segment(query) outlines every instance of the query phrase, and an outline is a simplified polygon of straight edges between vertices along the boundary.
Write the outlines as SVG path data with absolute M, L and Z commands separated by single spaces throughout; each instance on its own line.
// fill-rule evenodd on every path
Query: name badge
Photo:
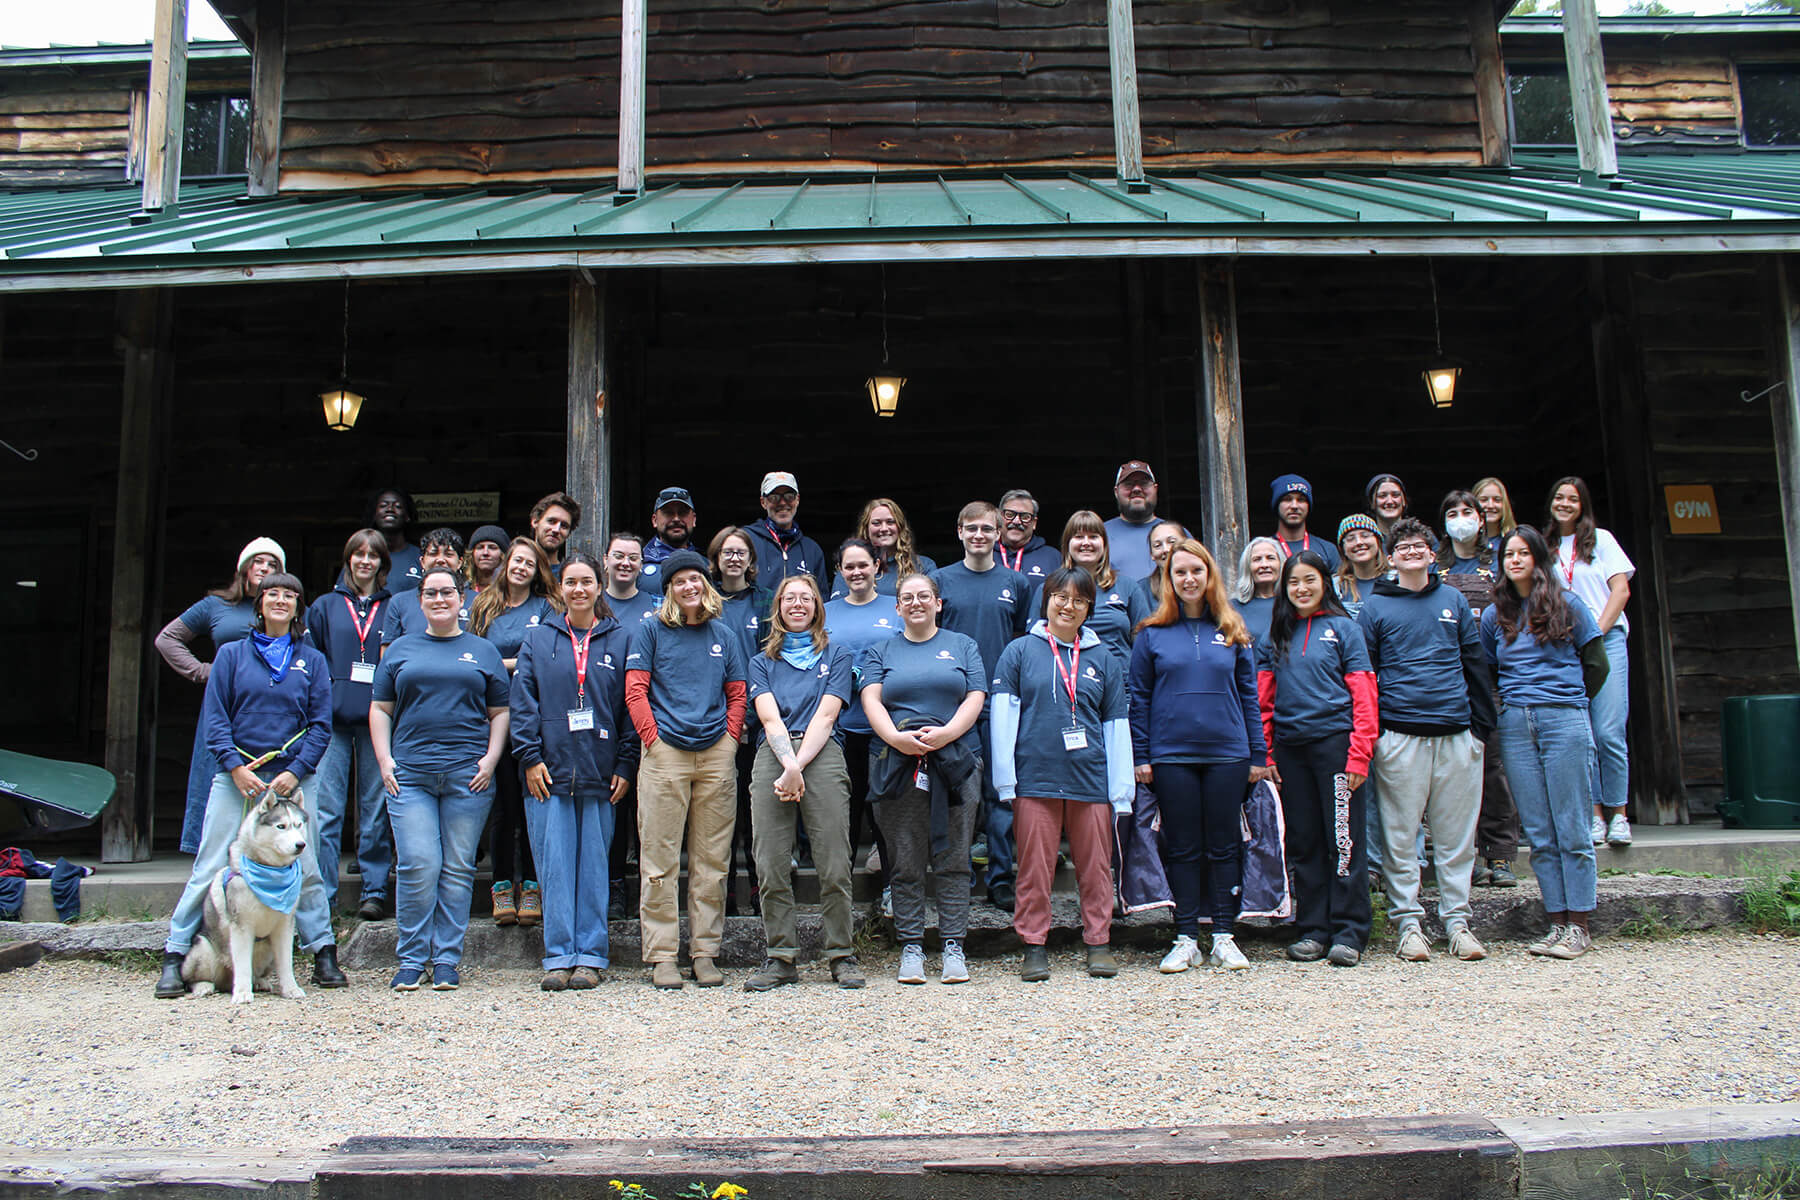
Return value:
M 1085 730 L 1081 728 L 1064 729 L 1062 736 L 1066 750 L 1071 752 L 1087 748 L 1088 743 Z
M 584 708 L 568 711 L 568 724 L 571 732 L 590 731 L 595 728 L 595 710 Z
M 913 779 L 914 789 L 922 791 L 930 791 L 929 775 L 922 759 L 915 771 Z
M 350 672 L 350 680 L 354 683 L 365 684 L 373 682 L 376 669 L 376 663 L 360 661 L 351 665 Z

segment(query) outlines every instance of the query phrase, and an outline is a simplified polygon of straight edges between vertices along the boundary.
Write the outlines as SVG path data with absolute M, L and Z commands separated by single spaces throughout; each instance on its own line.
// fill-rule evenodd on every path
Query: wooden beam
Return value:
M 617 190 L 622 194 L 636 194 L 643 189 L 646 136 L 647 8 L 647 0 L 622 0 L 618 172 Z
M 1235 573 L 1241 552 L 1249 536 L 1242 391 L 1235 297 L 1235 267 L 1230 259 L 1200 260 L 1199 297 L 1199 376 L 1196 401 L 1200 438 L 1199 457 L 1205 471 L 1200 537 L 1228 576 Z
M 273 195 L 278 191 L 281 115 L 285 75 L 285 49 L 287 18 L 287 0 L 260 0 L 257 8 L 256 33 L 253 56 L 252 103 L 248 172 L 250 195 Z
M 124 354 L 118 480 L 115 506 L 106 707 L 105 765 L 118 779 L 118 790 L 100 818 L 103 862 L 142 862 L 149 857 L 153 832 L 156 693 L 158 676 L 153 645 L 156 610 L 161 581 L 161 546 L 169 357 L 173 294 L 167 288 L 122 292 L 118 304 L 119 342 Z
M 1501 49 L 1497 18 L 1491 0 L 1468 0 L 1468 19 L 1471 36 L 1478 115 L 1481 133 L 1483 164 L 1489 166 L 1511 166 L 1510 124 L 1506 74 Z
M 1633 282 L 1635 259 L 1608 257 L 1591 260 L 1591 334 L 1612 513 L 1637 567 L 1633 580 L 1628 645 L 1630 676 L 1631 791 L 1638 822 L 1657 825 L 1688 823 L 1689 813 L 1682 756 L 1678 687 L 1668 601 L 1665 511 L 1657 476 Z
M 1565 0 L 1563 8 L 1564 49 L 1569 81 L 1580 168 L 1599 176 L 1615 176 L 1618 171 L 1616 148 L 1613 139 L 1603 53 L 1595 0 Z
M 154 34 L 148 94 L 142 208 L 153 211 L 175 208 L 178 202 L 186 93 L 187 63 L 187 0 L 156 0 Z
M 580 525 L 570 539 L 574 548 L 600 557 L 610 524 L 611 461 L 607 357 L 607 279 L 602 273 L 590 284 L 577 271 L 569 274 L 566 489 L 582 507 Z
M 1121 183 L 1143 183 L 1144 175 L 1141 124 L 1138 95 L 1132 0 L 1107 0 L 1110 73 L 1117 177 Z
M 1800 261 L 1792 254 L 1774 258 L 1777 281 L 1780 357 L 1777 362 L 1785 385 L 1771 392 L 1770 397 L 1786 547 L 1797 651 L 1800 651 Z

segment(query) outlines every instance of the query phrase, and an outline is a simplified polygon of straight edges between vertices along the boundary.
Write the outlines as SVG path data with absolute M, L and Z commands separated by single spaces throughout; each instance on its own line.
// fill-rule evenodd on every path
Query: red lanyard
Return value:
M 771 521 L 765 520 L 765 526 L 783 557 L 784 563 L 784 569 L 789 557 L 789 550 L 783 543 L 778 531 Z M 795 539 L 796 545 L 798 541 L 797 535 Z
M 344 599 L 359 639 L 359 661 L 366 661 L 366 640 L 372 629 L 381 605 L 379 601 L 372 604 L 366 620 L 358 620 L 356 612 L 356 607 L 349 597 L 345 595 Z
M 577 642 L 573 628 L 569 630 L 578 684 L 578 706 L 585 707 L 585 681 L 588 671 L 589 653 L 594 627 L 590 626 L 585 632 L 581 641 Z
M 1070 698 L 1072 717 L 1076 709 L 1077 685 L 1077 674 L 1079 666 L 1080 648 L 1078 643 L 1071 648 L 1071 663 L 1065 671 L 1055 638 L 1046 631 L 1046 638 L 1049 643 L 1058 675 L 1063 681 Z
M 1018 550 L 1014 560 L 1010 562 L 1006 559 L 1004 546 L 997 543 L 996 550 L 1002 565 L 1022 574 L 1022 559 L 1025 551 L 1023 547 Z
M 1567 585 L 1572 591 L 1576 562 L 1576 547 L 1572 538 L 1569 541 L 1569 558 L 1567 566 L 1564 572 Z
M 1283 559 L 1290 557 L 1294 552 L 1289 549 L 1285 540 L 1277 537 L 1276 541 L 1281 550 Z M 1310 549 L 1310 534 L 1303 529 L 1302 538 L 1302 553 Z

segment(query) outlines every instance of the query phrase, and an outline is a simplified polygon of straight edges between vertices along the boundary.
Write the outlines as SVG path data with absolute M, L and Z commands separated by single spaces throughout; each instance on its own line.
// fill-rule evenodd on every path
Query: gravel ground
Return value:
M 1577 964 L 1532 959 L 1513 943 L 1481 963 L 1402 964 L 1381 950 L 1355 971 L 1285 963 L 1275 945 L 1252 945 L 1253 970 L 1160 976 L 1152 953 L 1127 953 L 1118 979 L 1088 980 L 1075 953 L 1056 954 L 1049 984 L 1021 984 L 1013 958 L 972 962 L 973 982 L 960 987 L 896 985 L 892 955 L 869 962 L 870 988 L 840 992 L 811 964 L 801 986 L 750 996 L 733 970 L 723 990 L 656 993 L 634 969 L 587 993 L 540 994 L 535 971 L 470 971 L 459 993 L 391 994 L 375 972 L 352 972 L 352 989 L 232 1008 L 223 998 L 158 1002 L 145 970 L 80 962 L 48 963 L 0 976 L 0 1037 L 22 1090 L 0 1113 L 0 1145 L 306 1149 L 328 1147 L 353 1134 L 527 1136 L 760 1136 L 1083 1128 L 1457 1112 L 1510 1116 L 1800 1100 L 1800 990 L 1793 985 L 1800 941 L 1743 934 L 1698 934 L 1661 942 L 1608 939 Z

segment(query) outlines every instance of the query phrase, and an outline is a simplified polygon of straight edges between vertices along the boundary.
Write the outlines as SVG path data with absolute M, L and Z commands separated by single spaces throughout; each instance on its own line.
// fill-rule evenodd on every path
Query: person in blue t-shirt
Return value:
M 928 868 L 934 877 L 942 948 L 941 981 L 951 985 L 969 980 L 963 943 L 968 921 L 970 860 L 969 848 L 985 774 L 979 734 L 974 732 L 986 700 L 987 674 L 975 640 L 937 625 L 943 603 L 935 577 L 916 573 L 897 582 L 896 608 L 903 624 L 901 635 L 870 646 L 864 665 L 861 704 L 879 742 L 871 751 L 871 788 L 889 850 L 895 930 L 903 949 L 896 979 L 909 985 L 925 982 L 923 939 L 926 917 L 924 878 Z
M 218 873 L 230 863 L 230 848 L 251 805 L 266 793 L 298 798 L 306 817 L 305 847 L 287 879 L 259 880 L 251 863 L 245 880 L 261 895 L 265 887 L 284 895 L 302 949 L 316 956 L 312 982 L 323 987 L 346 987 L 347 981 L 336 962 L 336 944 L 314 846 L 318 823 L 313 772 L 330 739 L 332 690 L 326 656 L 307 641 L 302 619 L 303 591 L 299 580 L 281 571 L 261 576 L 248 635 L 221 647 L 209 673 L 201 720 L 204 741 L 218 766 L 208 798 L 199 845 L 189 878 L 171 918 L 155 995 L 162 999 L 185 995 L 182 965 L 201 926 L 204 906 Z M 234 998 L 249 998 L 249 980 L 234 980 Z M 291 954 L 292 946 L 275 946 L 274 953 Z M 297 898 L 286 890 L 297 886 Z
M 873 547 L 864 539 L 847 539 L 838 550 L 837 576 L 845 582 L 847 593 L 827 602 L 825 610 L 826 629 L 834 643 L 844 645 L 855 654 L 855 672 L 860 685 L 870 648 L 895 636 L 901 629 L 899 614 L 876 591 L 876 567 Z M 858 699 L 853 699 L 840 718 L 838 728 L 844 744 L 844 756 L 849 777 L 849 812 L 847 834 L 853 858 L 860 845 L 865 815 L 879 868 L 876 879 L 884 894 L 884 911 L 891 915 L 891 895 L 887 891 L 889 853 L 879 822 L 875 820 L 869 800 L 869 753 L 873 731 Z
M 455 990 L 470 911 L 477 846 L 494 798 L 494 779 L 509 732 L 508 674 L 498 650 L 488 641 L 463 630 L 459 625 L 460 575 L 453 567 L 429 567 L 419 584 L 418 599 L 427 627 L 388 644 L 373 681 L 370 719 L 371 737 L 387 794 L 397 856 L 396 908 L 398 969 L 390 985 L 396 991 L 417 991 L 428 968 L 434 990 Z
M 717 964 L 724 932 L 724 881 L 735 822 L 735 752 L 744 724 L 747 678 L 739 637 L 723 620 L 724 602 L 709 580 L 707 560 L 693 551 L 676 551 L 663 564 L 665 595 L 654 616 L 635 630 L 627 663 L 627 702 L 644 749 L 639 774 L 639 813 L 642 953 L 656 988 L 677 989 L 684 985 L 676 961 L 679 951 L 678 893 L 684 841 L 688 856 L 690 940 L 694 982 L 705 988 L 724 984 Z
M 1067 518 L 1061 540 L 1063 555 L 1061 566 L 1085 569 L 1096 583 L 1096 598 L 1082 628 L 1094 633 L 1121 664 L 1128 663 L 1137 625 L 1152 611 L 1145 594 L 1133 580 L 1118 573 L 1111 563 L 1107 527 L 1096 512 L 1081 509 Z M 1045 584 L 1038 583 L 1028 606 L 1029 613 L 1044 613 Z
M 774 597 L 771 591 L 756 584 L 757 562 L 751 533 L 739 526 L 726 526 L 716 533 L 707 547 L 710 577 L 725 604 L 722 620 L 737 633 L 745 664 L 761 653 Z M 738 915 L 737 866 L 740 850 L 745 863 L 749 886 L 749 903 L 752 913 L 761 913 L 758 867 L 753 848 L 753 817 L 750 790 L 756 745 L 753 735 L 756 721 L 747 720 L 736 751 L 736 817 L 725 882 L 726 915 Z M 802 833 L 802 866 L 810 866 L 810 853 Z
M 235 575 L 229 585 L 212 590 L 170 622 L 156 635 L 155 644 L 164 661 L 176 672 L 193 683 L 206 685 L 212 665 L 193 654 L 192 644 L 203 637 L 212 644 L 215 657 L 220 649 L 247 636 L 254 620 L 252 604 L 263 579 L 275 571 L 285 571 L 285 551 L 272 538 L 258 536 L 240 551 Z M 196 853 L 201 839 L 202 824 L 218 765 L 204 745 L 203 729 L 196 724 L 179 845 L 183 853 Z
M 1603 636 L 1590 610 L 1558 577 L 1555 556 L 1540 533 L 1531 526 L 1517 526 L 1506 535 L 1501 561 L 1505 578 L 1480 623 L 1481 647 L 1497 677 L 1501 700 L 1498 741 L 1532 853 L 1532 868 L 1539 884 L 1551 929 L 1527 947 L 1532 954 L 1567 959 L 1578 957 L 1590 947 L 1589 917 L 1596 906 L 1597 870 L 1589 824 L 1592 781 L 1599 768 L 1587 708 L 1610 672 Z
M 420 546 L 422 570 L 449 570 L 455 577 L 459 588 L 457 620 L 462 628 L 467 626 L 472 595 L 467 591 L 462 567 L 465 545 L 461 534 L 447 527 L 440 527 L 427 532 Z M 426 623 L 420 601 L 420 592 L 416 580 L 410 587 L 403 582 L 390 585 L 391 601 L 385 616 L 382 631 L 383 648 L 405 635 L 423 632 Z
M 935 560 L 916 551 L 914 534 L 901 507 L 893 499 L 878 497 L 867 502 L 858 518 L 852 537 L 866 542 L 874 552 L 877 569 L 874 587 L 877 594 L 892 597 L 898 578 L 916 571 L 931 572 L 937 568 Z M 830 598 L 837 599 L 847 594 L 849 586 L 840 572 L 833 577 Z
M 1149 573 L 1137 581 L 1143 594 L 1147 611 L 1154 611 L 1161 603 L 1165 565 L 1172 550 L 1180 541 L 1194 537 L 1190 531 L 1177 520 L 1159 520 L 1150 527 L 1146 540 L 1148 551 L 1153 565 Z
M 796 929 L 792 882 L 796 807 L 811 836 L 823 921 L 822 950 L 833 978 L 843 989 L 864 987 L 864 977 L 854 955 L 851 850 L 848 835 L 848 778 L 836 721 L 854 694 L 854 650 L 830 638 L 824 622 L 825 603 L 817 582 L 810 574 L 789 577 L 776 586 L 773 625 L 762 649 L 749 662 L 749 696 L 758 720 L 752 724 L 758 746 L 751 781 L 756 857 L 761 878 L 767 959 L 744 984 L 747 991 L 765 991 L 799 980 L 795 964 L 801 949 Z
M 1230 594 L 1233 605 L 1251 636 L 1253 645 L 1266 635 L 1271 619 L 1281 566 L 1285 557 L 1279 540 L 1268 537 L 1253 537 L 1245 546 L 1240 556 L 1236 578 Z
M 630 637 L 644 621 L 652 620 L 663 597 L 639 586 L 643 561 L 643 540 L 640 534 L 623 530 L 610 532 L 601 562 L 606 605 Z M 629 912 L 637 910 L 637 790 L 635 782 L 618 805 L 609 861 L 609 874 L 613 894 L 609 903 L 613 912 Z
M 1119 967 L 1109 945 L 1114 902 L 1112 858 L 1115 841 L 1114 812 L 1130 813 L 1135 791 L 1123 663 L 1084 622 L 1095 605 L 1094 575 L 1081 566 L 1064 566 L 1051 573 L 1040 590 L 1043 615 L 1027 636 L 1008 645 L 992 675 L 993 768 L 1001 797 L 1013 803 L 1019 854 L 1015 929 L 1026 946 L 1020 978 L 1034 982 L 1050 977 L 1046 942 L 1051 923 L 1051 893 L 1061 839 L 1067 835 L 1077 877 L 1087 972 L 1095 977 L 1115 976 Z
M 1130 460 L 1116 470 L 1114 493 L 1119 515 L 1105 523 L 1113 547 L 1115 567 L 1128 579 L 1137 579 L 1149 574 L 1151 569 L 1146 536 L 1157 519 L 1156 510 L 1159 488 L 1151 467 L 1141 460 Z
M 390 556 L 389 589 L 395 595 L 416 590 L 423 568 L 420 547 L 408 543 L 406 527 L 416 519 L 416 507 L 412 496 L 403 489 L 391 486 L 379 490 L 370 497 L 365 513 L 364 524 L 380 533 L 387 545 Z
M 468 631 L 493 643 L 509 673 L 516 670 L 516 661 L 525 637 L 562 609 L 558 580 L 552 574 L 549 554 L 534 538 L 513 538 L 493 579 L 471 603 Z M 495 775 L 496 790 L 491 848 L 493 873 L 491 892 L 493 917 L 497 925 L 537 926 L 542 920 L 542 900 L 529 832 L 526 825 L 522 782 L 517 764 L 509 750 L 504 751 Z
M 995 562 L 998 521 L 998 508 L 984 500 L 967 503 L 958 516 L 957 531 L 964 548 L 964 559 L 931 573 L 941 602 L 941 628 L 969 636 L 975 643 L 984 663 L 995 663 L 1009 642 L 1025 633 L 1029 624 L 1029 586 L 1022 575 Z M 1011 807 L 999 800 L 991 779 L 991 763 L 982 772 L 983 816 L 987 857 L 986 884 L 991 903 L 1009 912 L 1015 907 L 1014 848 Z M 978 736 L 984 746 L 988 738 L 984 712 Z

